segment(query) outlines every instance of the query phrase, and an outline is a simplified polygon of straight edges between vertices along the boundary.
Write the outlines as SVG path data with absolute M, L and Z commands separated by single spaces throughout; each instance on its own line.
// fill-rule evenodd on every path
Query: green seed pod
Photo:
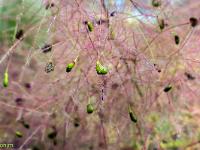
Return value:
M 87 24 L 88 29 L 91 33 L 94 29 L 94 27 L 93 23 L 88 21 Z
M 89 114 L 93 113 L 94 109 L 93 105 L 92 104 L 88 104 L 87 107 L 87 113 Z
M 161 0 L 152 0 L 152 5 L 153 7 L 157 7 L 161 6 Z
M 132 110 L 131 109 L 130 105 L 129 107 L 129 115 L 132 122 L 137 123 L 137 119 Z
M 23 135 L 20 131 L 17 131 L 16 130 L 15 135 L 20 138 L 24 136 Z
M 102 64 L 98 61 L 96 63 L 96 70 L 97 74 L 102 75 L 104 75 L 108 73 L 108 68 L 103 66 L 104 65 L 100 65 Z
M 8 87 L 9 79 L 8 73 L 7 70 L 4 74 L 3 85 L 4 87 Z
M 169 92 L 172 88 L 172 87 L 173 86 L 169 85 L 165 87 L 163 91 L 165 92 Z
M 174 38 L 176 46 L 177 45 L 180 43 L 180 39 L 178 35 L 175 35 Z
M 69 63 L 66 67 L 66 72 L 70 72 L 73 68 L 75 65 L 74 61 L 73 63 Z

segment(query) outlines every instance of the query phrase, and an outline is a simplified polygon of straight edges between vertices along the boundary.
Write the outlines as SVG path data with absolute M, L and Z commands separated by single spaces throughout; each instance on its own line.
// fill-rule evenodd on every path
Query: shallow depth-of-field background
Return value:
M 47 150 L 180 150 L 200 150 L 200 32 L 199 24 L 200 0 L 0 0 L 0 133 L 0 143 L 12 143 L 16 149 Z M 99 61 L 103 67 L 108 68 L 108 73 L 103 75 L 97 74 L 96 65 Z M 70 70 L 65 69 L 71 62 L 75 66 Z M 92 107 L 88 114 L 88 105 Z M 134 117 L 131 121 L 130 113 Z

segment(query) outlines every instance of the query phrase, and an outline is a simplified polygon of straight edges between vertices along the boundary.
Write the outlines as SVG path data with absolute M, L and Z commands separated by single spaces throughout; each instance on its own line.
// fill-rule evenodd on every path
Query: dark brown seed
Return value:
M 24 99 L 20 98 L 16 98 L 15 101 L 18 106 L 19 106 L 23 105 L 24 101 Z
M 103 24 L 108 23 L 108 20 L 102 19 L 100 19 L 95 22 L 99 25 Z
M 31 88 L 31 84 L 29 83 L 25 83 L 24 86 L 28 89 L 30 89 Z
M 180 43 L 180 39 L 178 35 L 175 35 L 174 38 L 176 46 L 177 45 Z
M 88 21 L 84 21 L 83 24 L 87 25 L 88 23 Z
M 163 30 L 165 27 L 165 23 L 164 19 L 159 19 L 158 21 L 160 29 Z
M 192 27 L 194 27 L 198 25 L 198 20 L 196 18 L 192 17 L 188 20 L 190 20 L 190 23 Z
M 23 36 L 24 32 L 21 28 L 20 30 L 18 30 L 15 37 L 17 38 L 15 39 L 21 39 Z
M 161 69 L 156 70 L 160 73 L 161 71 Z
M 165 92 L 169 92 L 172 88 L 172 86 L 166 86 L 163 91 Z

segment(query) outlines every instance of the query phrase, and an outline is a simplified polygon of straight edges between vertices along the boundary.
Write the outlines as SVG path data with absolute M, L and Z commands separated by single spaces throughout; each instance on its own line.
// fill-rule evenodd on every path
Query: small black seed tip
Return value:
M 75 118 L 74 121 L 74 125 L 75 127 L 79 127 L 80 125 L 80 119 L 79 118 Z
M 48 44 L 46 44 L 41 48 L 43 53 L 47 53 L 51 51 L 52 49 L 52 45 Z
M 189 73 L 187 72 L 185 72 L 185 76 L 189 79 L 187 80 L 195 80 L 195 77 Z
M 48 135 L 49 140 L 50 139 L 54 139 L 56 137 L 56 133 L 54 132 L 50 133 Z
M 158 71 L 159 74 L 161 71 L 161 69 L 156 70 Z
M 177 45 L 180 43 L 180 39 L 178 35 L 175 35 L 174 38 L 176 46 Z
M 165 87 L 163 91 L 165 92 L 169 92 L 172 88 L 172 86 L 168 86 L 166 87 Z
M 24 33 L 25 32 L 21 29 L 19 30 L 18 30 L 15 37 L 17 38 L 15 39 L 21 39 L 23 37 Z
M 20 122 L 23 126 L 24 128 L 29 129 L 30 127 L 30 125 L 29 124 L 25 122 L 24 118 L 23 117 L 20 121 Z
M 86 25 L 88 24 L 88 21 L 84 21 L 83 24 Z
M 22 123 L 24 127 L 24 128 L 29 129 L 30 127 L 31 126 L 27 123 L 23 122 Z
M 52 131 L 48 134 L 48 138 L 51 139 L 55 139 L 57 135 L 57 133 L 56 129 L 52 129 L 54 130 Z
M 190 21 L 190 25 L 193 27 L 196 27 L 198 24 L 198 19 L 194 17 L 192 17 L 188 20 Z
M 55 138 L 53 141 L 54 146 L 56 146 L 58 142 L 57 141 Z
M 28 129 L 30 128 L 30 125 L 28 124 L 24 124 L 24 127 Z
M 75 127 L 79 127 L 81 125 L 77 122 L 75 122 L 74 125 Z
M 157 64 L 153 63 L 155 64 L 153 64 L 158 73 L 162 72 L 161 71 L 161 69 L 157 67 Z
M 72 68 L 68 68 L 67 66 L 66 71 L 67 73 L 71 72 Z
M 73 63 L 69 63 L 66 68 L 66 72 L 69 72 L 67 73 L 71 72 L 75 65 L 74 61 Z

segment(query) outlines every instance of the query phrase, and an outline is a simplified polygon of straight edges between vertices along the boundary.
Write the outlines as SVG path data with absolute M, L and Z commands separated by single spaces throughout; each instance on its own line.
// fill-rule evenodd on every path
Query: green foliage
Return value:
M 171 131 L 172 133 L 172 127 L 170 123 L 167 119 L 163 118 L 163 119 L 158 121 L 156 125 L 155 129 L 157 133 L 158 134 L 162 134 L 166 136 L 168 135 L 166 134 L 170 134 Z
M 161 142 L 160 144 L 161 148 L 166 149 L 175 149 L 180 148 L 185 146 L 187 142 L 185 140 L 179 139 L 177 140 L 172 140 L 165 143 Z
M 3 5 L 0 9 L 0 19 L 3 21 L 0 21 L 0 42 L 10 42 L 7 44 L 12 44 L 15 39 L 15 35 L 16 35 L 18 30 L 24 30 L 25 33 L 28 28 L 30 28 L 26 25 L 31 25 L 33 26 L 37 24 L 42 20 L 45 13 L 50 14 L 48 11 L 46 11 L 42 4 L 40 0 L 38 1 L 31 0 L 27 1 L 21 0 L 4 0 L 2 1 Z M 37 39 L 35 40 L 40 41 L 38 44 L 44 43 L 47 37 L 47 33 L 44 33 L 46 34 L 40 32 L 38 36 L 37 35 L 38 40 Z M 30 45 L 33 44 L 33 37 L 36 35 L 34 34 L 29 36 L 29 37 L 25 39 L 25 42 Z

